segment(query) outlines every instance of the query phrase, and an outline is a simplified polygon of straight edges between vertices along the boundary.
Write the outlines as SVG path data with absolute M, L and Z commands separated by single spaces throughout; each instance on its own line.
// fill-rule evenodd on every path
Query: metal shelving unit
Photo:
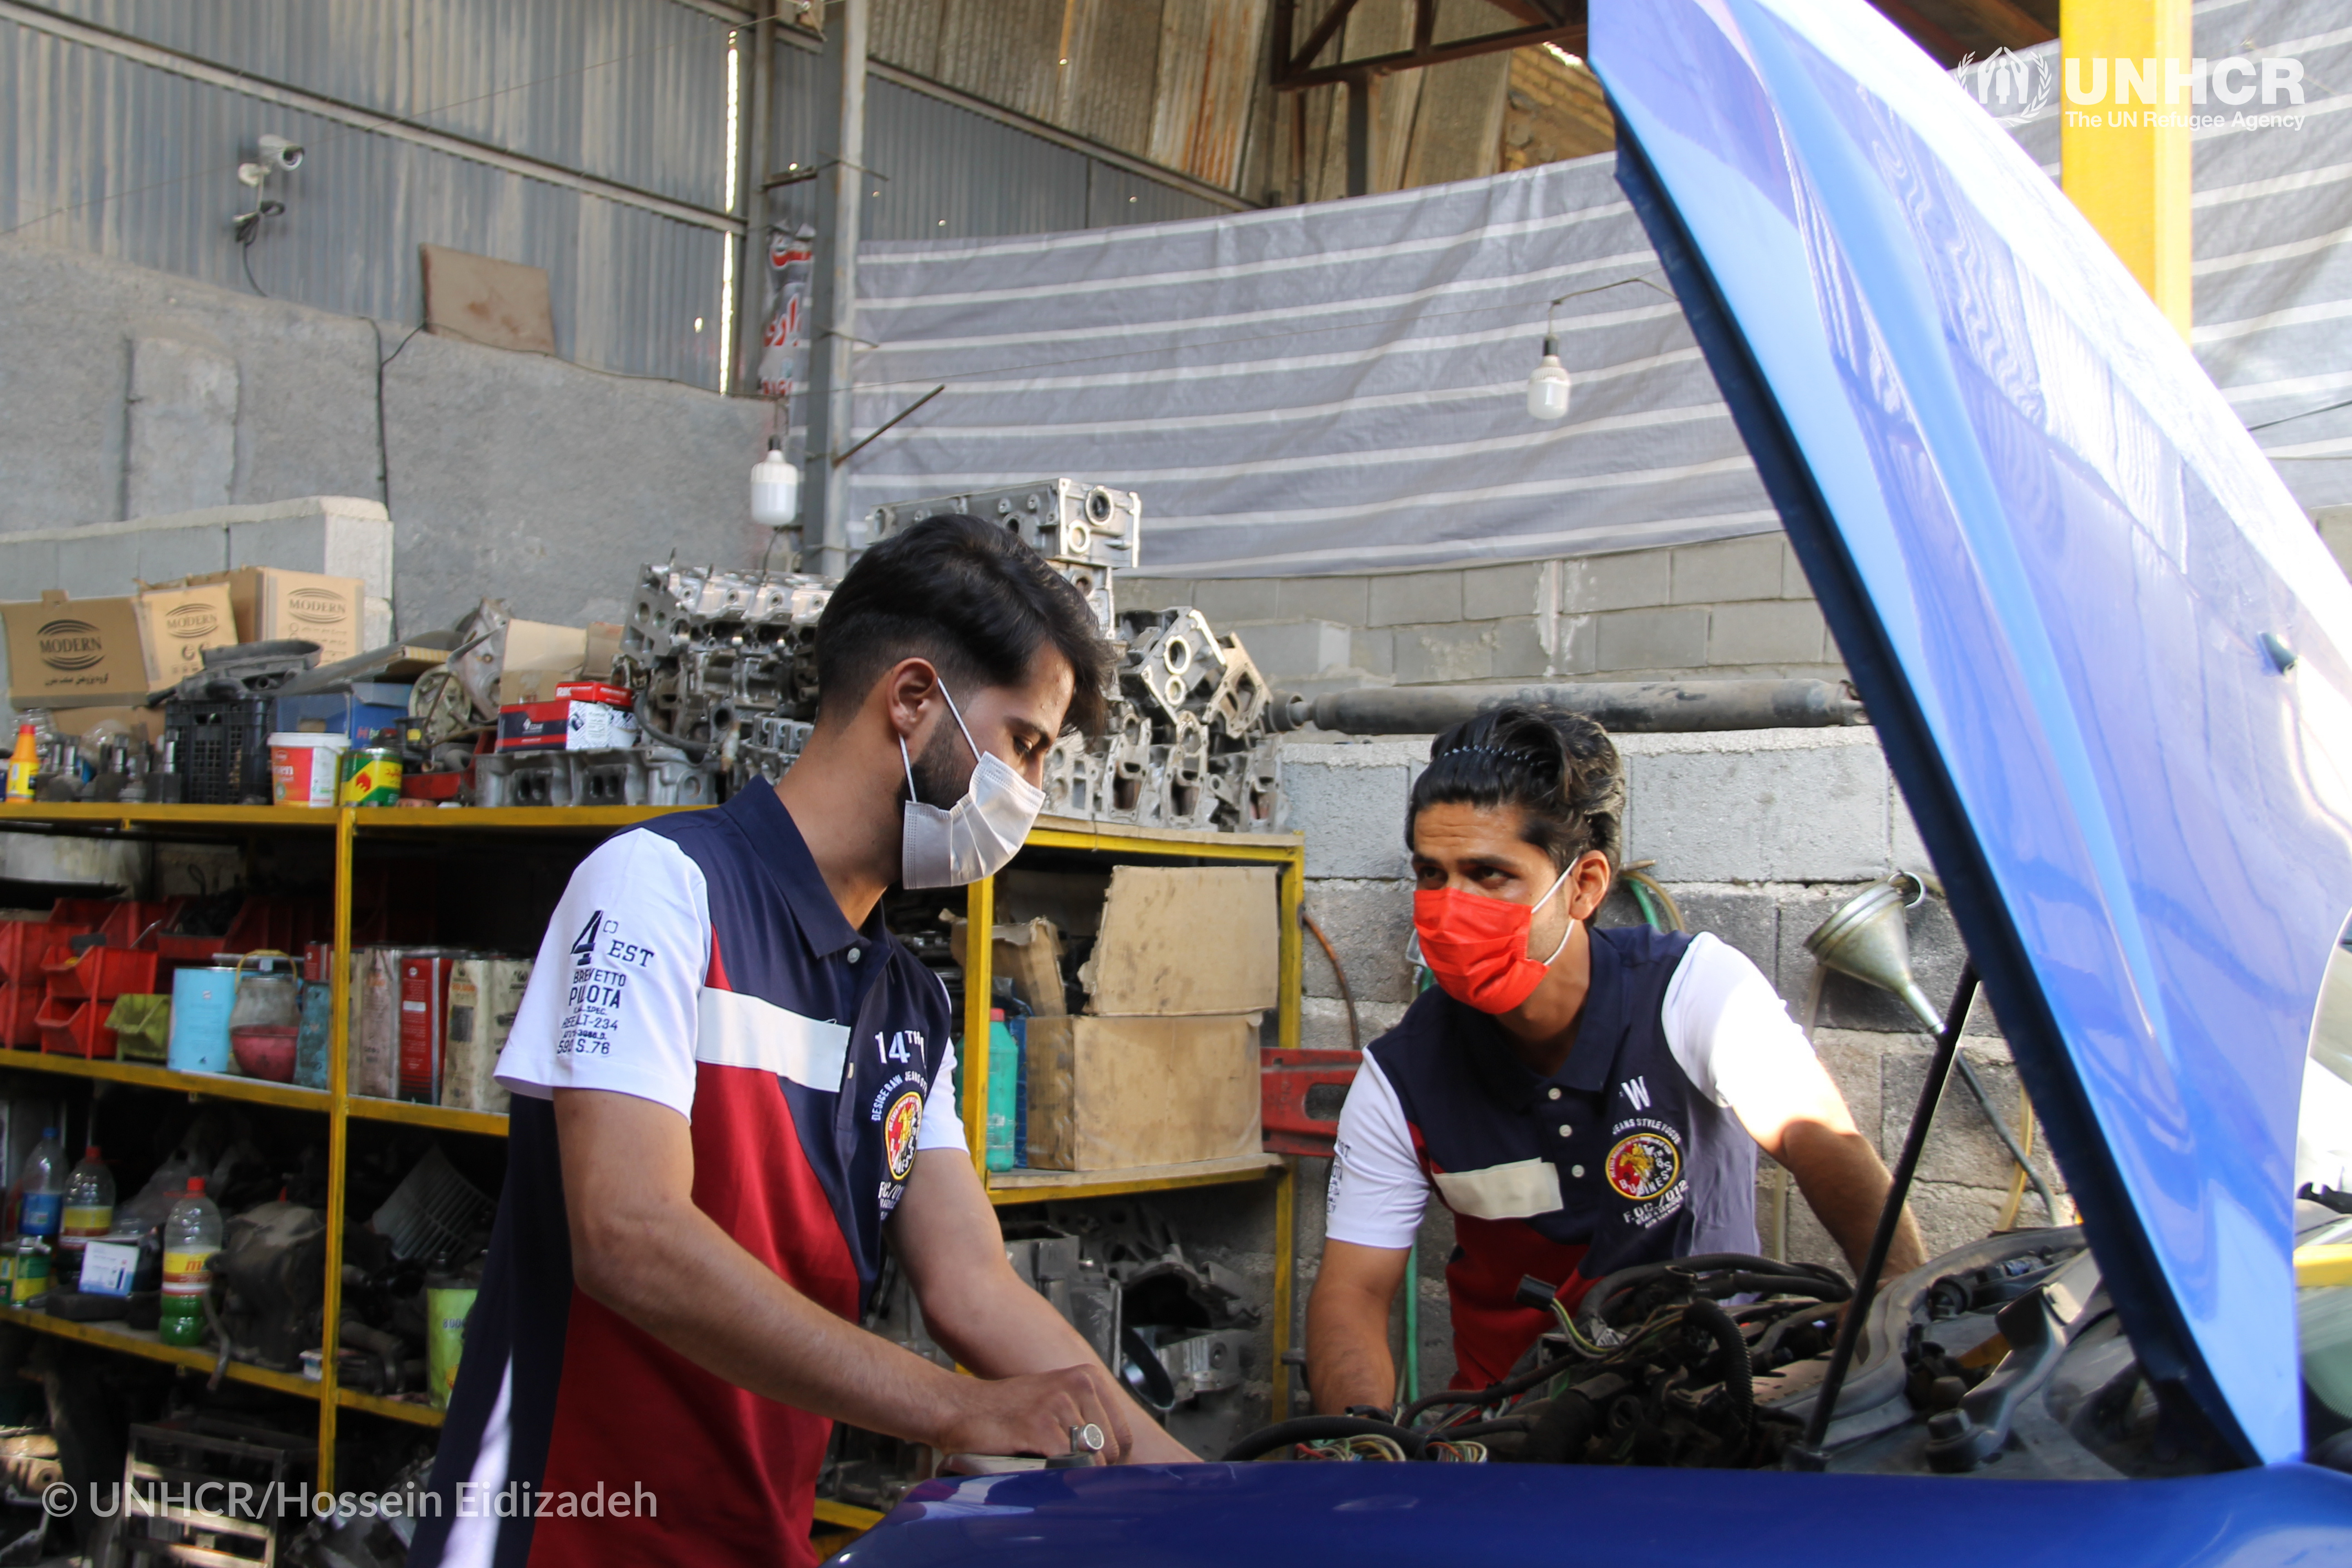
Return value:
M 330 1217 L 343 1213 L 351 1121 L 393 1122 L 477 1136 L 505 1136 L 506 1116 L 352 1095 L 347 1088 L 349 993 L 355 854 L 361 842 L 414 842 L 428 835 L 597 837 L 682 808 L 629 807 L 415 809 L 87 805 L 0 806 L 0 829 L 156 839 L 234 839 L 294 834 L 331 839 L 334 953 L 330 1087 L 322 1091 L 223 1074 L 184 1073 L 143 1064 L 18 1050 L 0 1052 L 0 1067 L 314 1111 L 328 1118 Z M 1277 1180 L 1274 1418 L 1286 1415 L 1287 1391 L 1280 1357 L 1288 1347 L 1295 1168 L 1274 1154 L 1123 1172 L 985 1172 L 987 1054 L 984 1045 L 961 1054 L 967 1079 L 968 1139 L 995 1206 Z M 1030 847 L 1082 852 L 1108 859 L 1210 860 L 1276 866 L 1281 939 L 1278 1038 L 1287 1048 L 1298 1037 L 1304 847 L 1297 837 L 1104 828 L 1090 823 L 1047 817 L 1029 836 Z M 336 1362 L 341 1288 L 341 1224 L 326 1226 L 323 1367 L 319 1381 L 232 1361 L 226 1376 L 319 1403 L 320 1489 L 333 1489 L 334 1444 L 340 1414 L 346 1409 L 434 1427 L 444 1416 L 430 1406 L 340 1387 Z M 53 1335 L 209 1373 L 217 1359 L 206 1351 L 164 1346 L 151 1334 L 116 1325 L 78 1323 L 0 1306 L 0 1319 Z M 976 942 L 965 984 L 965 1038 L 986 1042 L 992 943 Z M 966 916 L 977 932 L 993 928 L 993 879 L 969 888 Z M 820 1499 L 816 1518 L 848 1528 L 866 1529 L 879 1513 Z

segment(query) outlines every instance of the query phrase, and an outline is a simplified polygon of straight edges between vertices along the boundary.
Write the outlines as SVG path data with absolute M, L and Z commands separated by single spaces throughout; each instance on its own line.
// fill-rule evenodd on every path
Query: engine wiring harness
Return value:
M 1627 1268 L 1594 1282 L 1571 1311 L 1552 1284 L 1529 1278 L 1518 1289 L 1521 1304 L 1551 1312 L 1557 1326 L 1540 1336 L 1509 1375 L 1482 1390 L 1436 1393 L 1402 1405 L 1387 1422 L 1358 1415 L 1309 1416 L 1277 1424 L 1245 1437 L 1223 1457 L 1229 1462 L 1276 1457 L 1309 1461 L 1591 1463 L 1719 1468 L 1769 1467 L 1801 1433 L 1801 1421 L 1758 1401 L 1758 1379 L 1783 1382 L 1783 1369 L 1818 1357 L 1832 1345 L 1838 1306 L 1853 1294 L 1847 1281 L 1828 1268 L 1739 1254 L 1715 1254 Z

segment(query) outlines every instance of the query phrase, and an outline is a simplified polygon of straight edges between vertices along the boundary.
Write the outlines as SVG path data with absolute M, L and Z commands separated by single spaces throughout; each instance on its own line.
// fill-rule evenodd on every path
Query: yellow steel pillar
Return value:
M 2189 0 L 2066 0 L 2061 11 L 2064 96 L 2061 149 L 2063 190 L 2134 273 L 2185 339 L 2191 329 L 2189 121 L 2206 96 L 2193 61 Z

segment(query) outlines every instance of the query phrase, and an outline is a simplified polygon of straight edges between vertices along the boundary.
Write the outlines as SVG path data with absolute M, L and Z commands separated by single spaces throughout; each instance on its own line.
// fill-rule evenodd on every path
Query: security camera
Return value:
M 303 161 L 305 148 L 282 136 L 272 134 L 264 134 L 258 138 L 257 145 L 260 156 L 278 170 L 289 173 L 299 168 Z

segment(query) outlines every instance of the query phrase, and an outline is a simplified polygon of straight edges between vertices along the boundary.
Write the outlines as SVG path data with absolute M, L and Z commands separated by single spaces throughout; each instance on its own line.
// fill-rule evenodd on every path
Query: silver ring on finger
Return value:
M 1069 1427 L 1071 1452 L 1075 1454 L 1100 1454 L 1107 1446 L 1104 1433 L 1098 1425 L 1089 1422 Z

